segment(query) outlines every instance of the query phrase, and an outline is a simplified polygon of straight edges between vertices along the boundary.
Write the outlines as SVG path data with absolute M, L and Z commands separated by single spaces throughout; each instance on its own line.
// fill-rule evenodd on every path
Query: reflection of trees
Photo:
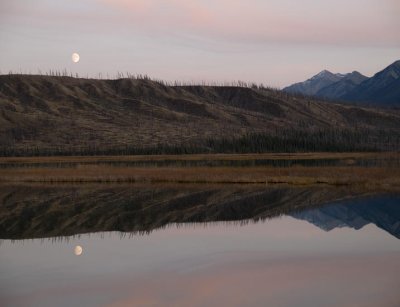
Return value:
M 0 195 L 2 202 L 0 209 L 0 239 L 15 239 L 66 236 L 92 232 L 116 231 L 141 234 L 176 223 L 182 224 L 217 222 L 236 222 L 240 224 L 260 221 L 299 210 L 319 205 L 355 194 L 342 189 L 322 188 L 253 187 L 234 186 L 113 186 L 102 185 L 92 186 L 56 186 L 0 186 Z

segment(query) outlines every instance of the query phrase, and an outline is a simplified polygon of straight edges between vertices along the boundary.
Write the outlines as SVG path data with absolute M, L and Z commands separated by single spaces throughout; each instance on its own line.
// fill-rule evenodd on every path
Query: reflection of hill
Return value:
M 382 197 L 372 197 L 357 199 L 353 199 L 334 203 L 318 208 L 311 209 L 289 214 L 298 219 L 305 220 L 313 224 L 326 231 L 341 227 L 347 227 L 359 229 L 368 224 L 372 223 L 396 237 L 400 239 L 400 196 L 386 196 Z
M 229 186 L 126 186 L 122 185 L 114 186 L 103 185 L 91 186 L 54 186 L 0 186 L 0 238 L 11 239 L 63 236 L 92 232 L 112 231 L 135 232 L 148 232 L 171 223 L 184 223 L 222 221 L 261 220 L 345 198 L 349 193 L 342 189 L 320 188 L 255 187 Z

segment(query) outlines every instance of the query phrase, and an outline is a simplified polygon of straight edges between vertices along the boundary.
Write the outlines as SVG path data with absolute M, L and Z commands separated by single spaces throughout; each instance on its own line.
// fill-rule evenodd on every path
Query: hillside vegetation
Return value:
M 323 102 L 257 86 L 172 86 L 147 79 L 134 79 L 102 80 L 65 77 L 26 75 L 1 75 L 0 80 L 0 155 L 108 154 L 222 152 L 314 151 L 398 150 L 399 146 L 400 124 L 400 111 L 382 110 Z

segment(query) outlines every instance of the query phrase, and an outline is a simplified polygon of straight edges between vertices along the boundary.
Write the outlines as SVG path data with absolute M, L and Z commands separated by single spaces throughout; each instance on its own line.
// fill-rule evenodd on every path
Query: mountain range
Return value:
M 400 107 L 400 60 L 390 65 L 370 78 L 367 77 L 356 71 L 345 74 L 337 74 L 324 70 L 311 78 L 303 82 L 296 83 L 285 88 L 283 90 L 289 93 L 294 93 L 317 97 L 331 100 L 387 107 Z

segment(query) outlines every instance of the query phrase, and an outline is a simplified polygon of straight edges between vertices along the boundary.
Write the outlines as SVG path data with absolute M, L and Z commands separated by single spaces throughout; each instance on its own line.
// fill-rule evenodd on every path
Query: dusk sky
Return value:
M 343 73 L 357 70 L 366 75 L 370 76 L 400 58 L 400 0 L 187 0 L 0 0 L 0 70 L 3 75 L 10 71 L 28 73 L 46 72 L 51 69 L 66 70 L 86 76 L 114 77 L 118 71 L 136 74 L 147 74 L 157 79 L 192 81 L 231 81 L 235 80 L 252 81 L 280 87 L 306 79 L 324 69 Z M 77 51 L 81 57 L 79 63 L 73 63 L 70 56 Z

